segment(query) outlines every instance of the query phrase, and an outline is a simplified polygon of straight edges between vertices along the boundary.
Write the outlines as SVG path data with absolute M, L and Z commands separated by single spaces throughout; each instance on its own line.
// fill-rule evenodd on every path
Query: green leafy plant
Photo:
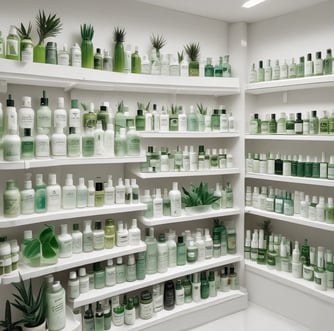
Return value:
M 54 37 L 56 36 L 61 32 L 62 28 L 62 24 L 60 18 L 55 14 L 52 15 L 51 12 L 47 17 L 44 11 L 39 10 L 39 12 L 36 18 L 37 31 L 39 39 L 38 43 L 39 45 L 43 44 L 45 39 L 50 37 Z
M 117 104 L 118 113 L 119 112 L 120 112 L 124 113 L 125 109 L 124 102 L 123 100 L 121 101 Z
M 35 291 L 33 290 L 31 278 L 29 282 L 27 287 L 20 273 L 19 275 L 20 281 L 12 284 L 18 292 L 13 294 L 15 301 L 11 304 L 23 313 L 23 317 L 22 321 L 26 327 L 35 327 L 40 325 L 44 323 L 46 319 L 47 306 L 46 297 L 47 284 L 45 280 L 42 283 L 36 295 L 34 295 Z
M 198 61 L 200 52 L 200 47 L 199 43 L 196 43 L 192 42 L 184 46 L 185 51 L 188 56 L 190 61 Z
M 32 25 L 30 21 L 28 25 L 26 28 L 22 22 L 20 25 L 20 27 L 16 27 L 17 32 L 21 40 L 26 39 L 30 39 L 31 41 L 31 37 Z
M 203 205 L 210 205 L 219 200 L 219 197 L 215 196 L 213 192 L 209 192 L 208 187 L 208 183 L 205 183 L 201 182 L 200 185 L 196 186 L 195 185 L 191 185 L 189 190 L 188 190 L 183 187 L 182 186 L 182 190 L 184 194 L 182 197 L 182 202 L 184 203 L 185 207 L 191 207 Z
M 150 39 L 153 49 L 154 47 L 159 54 L 160 49 L 164 47 L 165 46 L 167 42 L 163 36 L 163 35 L 156 34 L 158 35 L 152 34 L 150 37 Z
M 23 252 L 24 257 L 28 259 L 36 258 L 40 253 L 42 257 L 46 259 L 51 259 L 57 256 L 59 247 L 59 243 L 56 235 L 55 230 L 53 225 L 46 225 L 44 229 L 40 232 L 39 237 L 32 240 L 27 243 Z
M 184 52 L 182 51 L 177 53 L 178 57 L 178 62 L 179 64 L 183 61 L 184 57 Z
M 150 106 L 151 102 L 149 101 L 146 105 L 142 102 L 137 102 L 137 106 L 138 108 L 136 109 L 140 109 L 144 111 L 145 109 L 145 111 L 149 111 L 150 110 Z
M 169 114 L 174 115 L 178 114 L 178 109 L 180 108 L 176 105 L 172 104 L 169 109 Z
M 19 321 L 14 322 L 12 321 L 11 310 L 11 304 L 9 300 L 6 301 L 5 312 L 5 319 L 1 321 L 0 322 L 0 326 L 6 329 L 4 330 L 7 331 L 20 331 L 23 329 L 19 326 L 16 325 L 22 322 L 21 320 Z
M 197 104 L 197 108 L 200 114 L 203 115 L 207 115 L 207 107 L 206 107 L 201 103 L 202 104 Z

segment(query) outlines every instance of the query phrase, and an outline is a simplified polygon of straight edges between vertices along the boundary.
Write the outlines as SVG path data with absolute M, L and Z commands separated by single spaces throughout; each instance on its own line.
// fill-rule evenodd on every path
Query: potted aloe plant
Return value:
M 39 236 L 26 243 L 23 252 L 23 256 L 28 262 L 31 266 L 48 265 L 57 263 L 58 259 L 59 242 L 55 233 L 55 229 L 53 225 L 45 225 L 45 228 L 40 232 Z M 35 262 L 39 260 L 39 264 Z
M 5 311 L 5 319 L 1 321 L 0 322 L 0 326 L 4 328 L 4 331 L 22 331 L 22 328 L 18 324 L 22 322 L 23 321 L 18 321 L 14 322 L 12 321 L 11 310 L 11 304 L 8 299 L 6 302 Z
M 18 309 L 23 315 L 22 324 L 23 322 L 23 331 L 39 331 L 46 330 L 46 323 L 47 303 L 46 298 L 47 284 L 45 280 L 42 283 L 36 295 L 35 292 L 37 291 L 33 289 L 32 285 L 32 281 L 30 278 L 27 287 L 20 273 L 19 275 L 20 281 L 12 284 L 18 292 L 13 294 L 15 299 L 12 305 Z
M 84 24 L 80 26 L 81 37 L 82 39 L 81 45 L 81 49 L 82 67 L 87 68 L 94 68 L 94 49 L 92 41 L 94 34 L 94 29 L 92 25 L 88 25 Z
M 61 32 L 62 28 L 62 24 L 60 18 L 56 16 L 56 14 L 51 15 L 51 12 L 47 17 L 45 12 L 40 10 L 36 17 L 37 31 L 39 39 L 38 44 L 34 48 L 33 54 L 33 58 L 34 62 L 45 63 L 46 52 L 45 51 L 45 45 L 44 43 L 46 38 L 58 36 L 57 35 Z
M 183 194 L 182 198 L 182 202 L 184 205 L 186 212 L 190 214 L 196 214 L 200 212 L 205 212 L 211 209 L 211 205 L 220 199 L 217 195 L 216 197 L 213 192 L 209 192 L 208 183 L 201 182 L 198 186 L 191 185 L 189 190 L 183 187 L 182 188 Z
M 122 72 L 124 71 L 125 61 L 124 44 L 126 32 L 124 28 L 116 27 L 114 30 L 114 40 L 115 44 L 114 51 L 114 71 L 117 72 Z
M 33 62 L 33 45 L 31 36 L 32 26 L 31 22 L 30 21 L 28 25 L 26 28 L 22 22 L 20 25 L 20 27 L 16 27 L 16 29 L 20 39 L 20 60 L 24 62 Z
M 184 46 L 185 51 L 188 56 L 189 60 L 189 67 L 188 72 L 189 76 L 199 76 L 199 61 L 200 47 L 199 43 L 196 43 L 192 42 Z
M 211 131 L 211 116 L 208 117 L 208 120 L 206 120 L 208 114 L 207 107 L 206 107 L 201 103 L 202 104 L 197 104 L 197 108 L 199 113 L 198 115 L 199 121 L 199 131 L 206 131 L 206 121 L 208 124 Z
M 160 50 L 165 46 L 167 42 L 163 36 L 163 35 L 156 34 L 158 35 L 152 34 L 150 38 L 150 39 L 152 46 L 153 50 L 155 50 L 156 55 L 159 60 L 160 58 Z

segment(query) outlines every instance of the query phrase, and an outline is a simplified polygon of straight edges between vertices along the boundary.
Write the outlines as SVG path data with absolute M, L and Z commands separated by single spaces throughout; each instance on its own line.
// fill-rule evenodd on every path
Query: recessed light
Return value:
M 268 1 L 266 0 L 249 0 L 245 2 L 242 6 L 244 8 L 251 8 L 265 1 Z

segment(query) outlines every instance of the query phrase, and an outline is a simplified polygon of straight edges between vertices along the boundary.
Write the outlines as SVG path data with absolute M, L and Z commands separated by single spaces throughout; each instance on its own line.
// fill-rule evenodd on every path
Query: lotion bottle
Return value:
M 132 219 L 132 223 L 131 227 L 128 231 L 129 237 L 129 245 L 132 246 L 138 246 L 140 243 L 141 236 L 141 232 L 139 228 L 137 226 L 137 219 Z
M 51 110 L 48 106 L 48 98 L 46 97 L 46 93 L 44 89 L 43 91 L 43 95 L 41 99 L 40 100 L 40 106 L 36 113 L 36 124 L 37 130 L 42 129 L 45 134 L 49 135 L 51 132 L 51 125 L 52 119 Z
M 17 132 L 18 122 L 14 99 L 12 99 L 12 95 L 10 94 L 9 93 L 8 98 L 6 101 L 6 110 L 4 120 L 4 132 L 7 133 L 11 130 Z
M 61 232 L 59 236 L 58 234 L 58 239 L 60 243 L 59 256 L 60 258 L 64 258 L 71 257 L 72 255 L 72 237 L 68 232 L 68 225 L 66 224 L 61 224 Z
M 59 211 L 61 207 L 61 190 L 60 185 L 57 184 L 56 178 L 56 174 L 49 174 L 49 176 L 48 185 L 46 189 L 47 197 L 47 210 L 48 212 L 52 212 Z
M 72 209 L 76 208 L 77 200 L 76 194 L 77 192 L 76 188 L 73 184 L 73 175 L 71 174 L 67 174 L 65 184 L 62 188 L 62 208 L 65 209 Z
M 76 189 L 76 207 L 79 208 L 83 208 L 87 207 L 88 191 L 87 187 L 85 184 L 85 180 L 82 176 L 81 178 L 80 176 L 78 185 Z
M 162 232 L 159 236 L 159 240 L 157 245 L 158 253 L 158 272 L 161 273 L 167 272 L 168 268 L 168 247 L 166 241 L 165 234 L 163 233 Z
M 37 130 L 37 134 L 35 138 L 35 156 L 37 159 L 42 158 L 46 158 L 50 157 L 50 140 L 48 135 L 43 132 L 45 131 L 41 128 L 38 128 Z
M 119 247 L 123 247 L 129 245 L 129 236 L 127 228 L 125 227 L 122 221 L 119 221 L 118 224 L 118 228 L 116 238 L 116 245 Z
M 146 274 L 153 274 L 157 272 L 158 268 L 158 251 L 157 242 L 154 236 L 154 228 L 152 227 L 146 230 L 148 230 L 148 235 L 147 235 L 145 240 L 146 246 Z
M 61 124 L 57 124 L 57 126 L 54 133 L 52 134 L 51 139 L 51 147 L 52 157 L 66 157 L 67 153 L 67 138 L 65 134 L 63 133 L 63 129 L 61 126 Z
M 67 126 L 67 113 L 65 109 L 64 101 L 64 97 L 58 97 L 58 105 L 57 109 L 54 110 L 53 115 L 53 127 L 55 128 L 58 126 L 62 128 L 64 130 Z
M 23 136 L 21 139 L 21 159 L 27 160 L 28 159 L 32 159 L 34 158 L 35 150 L 35 144 L 33 136 L 32 138 L 31 130 L 30 128 L 26 128 L 22 131 L 24 131 Z
M 85 220 L 84 222 L 83 241 L 83 251 L 86 252 L 92 252 L 93 250 L 93 234 L 91 226 L 92 222 L 91 220 Z
M 51 331 L 58 331 L 64 329 L 66 325 L 66 307 L 65 292 L 59 281 L 55 281 L 52 285 L 51 289 L 46 293 L 47 308 L 47 312 L 48 330 Z
M 69 129 L 69 133 L 67 137 L 67 156 L 70 157 L 80 157 L 81 153 L 81 148 L 82 150 L 81 143 L 81 137 L 78 133 L 76 128 L 74 127 L 70 127 Z
M 79 224 L 75 223 L 74 225 L 73 223 L 73 229 L 71 234 L 72 238 L 72 253 L 77 254 L 81 253 L 83 248 L 83 235 L 82 233 L 79 229 Z
M 182 212 L 181 207 L 181 193 L 178 189 L 178 184 L 177 182 L 173 182 L 173 189 L 169 192 L 169 196 L 171 203 L 171 216 L 176 217 L 182 216 L 181 215 Z
M 24 129 L 30 128 L 33 135 L 34 131 L 34 125 L 35 113 L 31 106 L 31 97 L 25 95 L 22 99 L 22 106 L 18 111 L 18 121 L 19 133 L 20 137 L 23 137 L 24 133 Z
M 27 174 L 27 177 L 24 183 L 24 189 L 20 192 L 21 202 L 21 214 L 24 215 L 33 214 L 35 210 L 35 191 L 32 187 L 32 182 L 30 178 L 31 174 Z
M 19 161 L 21 157 L 21 140 L 19 136 L 17 135 L 17 131 L 13 129 L 8 129 L 8 134 L 4 136 L 3 143 L 3 159 L 6 161 Z

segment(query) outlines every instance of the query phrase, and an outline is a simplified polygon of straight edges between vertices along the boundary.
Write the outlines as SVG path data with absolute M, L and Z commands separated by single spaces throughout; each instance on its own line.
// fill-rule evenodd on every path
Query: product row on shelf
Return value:
M 0 236 L 0 256 L 3 263 L 0 271 L 2 276 L 18 270 L 20 273 L 31 270 L 25 266 L 42 269 L 55 264 L 66 264 L 64 260 L 80 255 L 83 263 L 94 262 L 92 266 L 80 267 L 77 273 L 70 273 L 69 283 L 72 279 L 80 280 L 80 293 L 85 293 L 92 288 L 96 289 L 115 285 L 126 281 L 130 282 L 144 279 L 146 275 L 167 272 L 169 268 L 189 264 L 236 253 L 236 228 L 230 225 L 225 226 L 223 222 L 216 220 L 211 235 L 209 229 L 198 228 L 193 232 L 186 230 L 178 236 L 171 228 L 167 233 L 160 233 L 158 241 L 155 237 L 153 227 L 147 229 L 144 249 L 141 242 L 141 232 L 137 225 L 136 219 L 132 220 L 132 227 L 127 230 L 127 222 L 119 221 L 116 228 L 112 219 L 107 219 L 103 228 L 101 221 L 95 221 L 93 230 L 91 220 L 85 220 L 82 233 L 78 223 L 73 223 L 73 230 L 69 233 L 67 224 L 60 224 L 61 234 L 57 234 L 54 226 L 44 226 L 38 234 L 33 236 L 32 230 L 24 230 L 24 238 L 21 244 L 21 255 L 17 239 L 7 240 L 6 236 Z M 123 263 L 122 255 L 117 256 L 116 266 L 108 254 L 104 254 L 104 250 L 116 249 L 117 247 L 121 248 L 134 247 L 133 253 L 128 254 L 127 263 Z M 99 259 L 89 257 L 93 251 L 101 252 Z M 100 259 L 106 259 L 105 263 Z M 90 286 L 87 285 L 90 278 Z M 119 248 L 117 252 L 122 252 Z
M 292 193 L 281 189 L 274 189 L 273 187 L 261 186 L 261 192 L 257 186 L 253 186 L 253 193 L 251 186 L 246 186 L 246 196 L 245 203 L 246 207 L 252 207 L 259 210 L 263 210 L 289 216 L 299 216 L 305 219 L 317 222 L 325 222 L 329 224 L 334 224 L 334 210 L 333 197 L 328 197 L 326 202 L 324 196 L 320 196 L 312 195 L 312 198 L 307 194 L 301 191 L 296 190 Z
M 175 307 L 193 302 L 196 303 L 221 294 L 220 292 L 227 292 L 239 289 L 239 276 L 235 271 L 234 266 L 227 266 L 221 270 L 210 270 L 188 275 L 182 279 L 170 280 L 163 283 L 153 285 L 153 287 L 145 289 L 138 295 L 133 295 L 128 293 L 124 294 L 122 302 L 120 296 L 115 296 L 102 302 L 98 301 L 94 308 L 92 303 L 75 312 L 83 314 L 83 325 L 85 330 L 90 329 L 95 327 L 95 331 L 102 330 L 108 330 L 113 326 L 131 325 L 136 324 L 136 319 L 148 320 L 163 310 L 173 310 Z
M 314 285 L 316 289 L 324 291 L 328 289 L 332 290 L 334 287 L 333 281 L 334 277 L 334 263 L 332 251 L 322 246 L 317 247 L 310 247 L 306 238 L 300 247 L 299 242 L 295 241 L 294 245 L 287 237 L 276 234 L 265 235 L 263 229 L 255 229 L 251 235 L 251 230 L 246 230 L 245 249 L 245 259 L 249 259 L 255 261 L 259 264 L 266 264 L 269 269 L 275 269 L 279 271 L 292 273 L 294 278 L 302 278 L 309 281 L 314 281 Z
M 170 151 L 165 147 L 156 148 L 153 146 L 148 146 L 146 154 L 146 161 L 140 164 L 140 170 L 142 173 L 161 172 L 177 172 L 198 171 L 212 169 L 219 169 L 233 168 L 233 157 L 227 148 L 213 148 L 211 149 L 207 148 L 203 145 L 198 145 L 198 152 L 195 152 L 193 145 L 186 145 L 182 148 L 179 144 L 177 148 Z
M 295 59 L 293 57 L 288 65 L 286 58 L 281 66 L 278 59 L 273 64 L 269 58 L 265 64 L 260 60 L 257 69 L 253 63 L 249 73 L 249 83 L 253 83 L 267 81 L 285 79 L 308 77 L 315 75 L 329 75 L 333 73 L 333 62 L 332 49 L 327 49 L 325 57 L 322 57 L 322 51 L 316 51 L 314 62 L 312 59 L 312 53 L 308 53 L 305 62 L 305 57 L 301 56 L 299 59 L 299 63 L 295 63 Z
M 265 153 L 254 153 L 248 152 L 246 159 L 246 172 L 249 173 L 264 174 L 277 175 L 301 177 L 313 178 L 328 179 L 330 180 L 334 179 L 334 155 L 331 155 L 327 163 L 324 151 L 318 161 L 318 156 L 311 157 L 308 154 L 306 157 L 300 154 L 298 155 L 284 155 L 281 157 L 280 153 L 275 154 L 271 152 Z
M 259 114 L 255 113 L 251 115 L 249 126 L 249 134 L 285 134 L 308 135 L 330 135 L 334 134 L 334 112 L 332 111 L 330 117 L 327 110 L 322 111 L 322 115 L 319 119 L 317 115 L 317 110 L 313 110 L 310 112 L 306 112 L 303 114 L 300 112 L 296 113 L 289 113 L 288 119 L 285 112 L 280 113 L 279 117 L 274 113 L 270 114 L 266 114 L 264 119 L 260 119 Z
M 46 38 L 58 36 L 62 29 L 62 21 L 55 15 L 49 15 L 47 20 L 43 9 L 36 17 L 39 40 L 38 44 L 34 46 L 32 41 L 31 34 L 32 26 L 30 22 L 27 28 L 21 23 L 20 27 L 11 26 L 5 41 L 0 30 L 0 57 L 30 63 L 34 62 L 95 69 L 99 70 L 143 74 L 175 76 L 231 77 L 231 66 L 229 62 L 229 55 L 221 56 L 217 64 L 212 65 L 212 57 L 207 57 L 205 65 L 200 58 L 200 43 L 192 42 L 185 45 L 182 50 L 176 54 L 162 53 L 160 51 L 167 43 L 163 35 L 150 35 L 151 48 L 150 55 L 144 54 L 140 56 L 138 46 L 133 47 L 129 44 L 125 44 L 126 30 L 121 27 L 114 27 L 113 36 L 115 44 L 113 48 L 113 56 L 111 56 L 110 48 L 104 49 L 103 54 L 100 47 L 93 49 L 94 26 L 86 24 L 80 24 L 81 39 L 81 47 L 76 41 L 69 51 L 66 44 L 59 50 L 55 41 L 49 41 L 44 44 Z M 50 32 L 45 35 L 45 30 Z

